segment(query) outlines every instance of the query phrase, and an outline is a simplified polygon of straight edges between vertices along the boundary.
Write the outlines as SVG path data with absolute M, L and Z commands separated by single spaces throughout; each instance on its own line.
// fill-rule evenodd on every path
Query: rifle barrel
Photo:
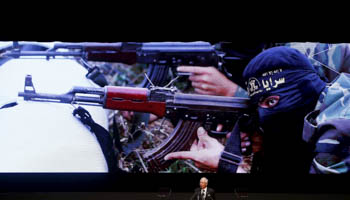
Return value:
M 81 43 L 58 43 L 54 45 L 54 50 L 62 48 L 63 49 L 76 49 L 89 50 L 87 49 L 96 50 L 110 50 L 119 51 L 122 46 L 122 44 L 121 42 L 113 43 L 106 43 L 88 42 L 85 42 Z
M 15 57 L 28 56 L 43 56 L 47 57 L 62 56 L 68 56 L 79 57 L 83 57 L 84 53 L 82 52 L 59 52 L 53 51 L 55 52 L 45 51 L 23 51 L 21 52 L 8 52 L 3 54 L 3 56 L 11 57 Z
M 244 109 L 248 109 L 249 107 L 249 98 L 231 97 L 217 96 L 207 95 L 189 94 L 177 93 L 176 95 L 175 93 L 174 104 L 177 105 L 184 105 L 197 107 L 198 106 L 217 107 L 222 109 L 237 110 Z

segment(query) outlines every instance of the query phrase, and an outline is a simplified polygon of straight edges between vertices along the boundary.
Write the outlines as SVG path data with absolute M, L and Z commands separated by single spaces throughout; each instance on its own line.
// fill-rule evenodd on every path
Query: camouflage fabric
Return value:
M 303 135 L 304 140 L 310 143 L 314 142 L 312 138 L 317 138 L 315 142 L 315 149 L 316 155 L 314 158 L 311 168 L 311 173 L 349 173 L 350 159 L 350 95 L 350 74 L 341 73 L 338 78 L 334 80 L 334 82 L 328 85 L 321 94 L 315 109 L 315 110 L 320 112 L 316 117 L 308 119 L 308 124 L 306 123 L 304 128 Z M 308 126 L 315 126 L 314 130 L 306 128 Z
M 243 97 L 248 98 L 249 97 L 247 91 L 241 87 L 239 86 L 238 85 L 237 91 L 236 91 L 234 96 L 237 97 Z
M 350 44 L 344 43 L 332 44 L 305 42 L 304 43 L 292 42 L 284 45 L 298 50 L 309 58 L 310 62 L 315 66 L 317 70 L 320 75 L 326 77 L 331 81 L 335 79 L 339 73 L 335 72 L 343 72 L 350 73 Z
M 349 173 L 350 159 L 350 153 L 349 149 L 350 143 L 350 94 L 350 75 L 345 73 L 350 73 L 350 44 L 343 43 L 335 44 L 313 43 L 309 42 L 305 43 L 292 42 L 285 45 L 298 50 L 309 58 L 310 62 L 314 65 L 321 77 L 326 77 L 330 83 L 321 94 L 318 102 L 314 111 L 319 111 L 313 122 L 315 127 L 314 132 L 304 128 L 303 137 L 308 139 L 317 138 L 314 144 L 314 149 L 316 154 L 313 160 L 312 166 L 310 168 L 310 173 L 321 173 L 330 174 Z M 345 72 L 340 75 L 339 72 Z
M 317 104 L 314 110 L 319 110 L 322 112 L 317 116 L 316 120 L 317 124 L 322 123 L 329 119 L 334 118 L 345 118 L 345 117 L 350 119 L 350 112 L 349 114 L 350 108 L 350 74 L 345 73 L 341 73 L 337 79 L 331 84 L 327 86 L 321 94 Z

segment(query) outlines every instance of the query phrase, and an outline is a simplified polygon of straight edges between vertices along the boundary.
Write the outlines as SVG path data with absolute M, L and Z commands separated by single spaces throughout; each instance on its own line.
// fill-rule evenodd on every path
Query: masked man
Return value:
M 264 51 L 250 61 L 243 73 L 251 103 L 256 106 L 259 117 L 259 124 L 263 140 L 263 160 L 260 164 L 260 173 L 280 173 L 297 174 L 310 172 L 315 173 L 339 173 L 348 172 L 349 140 L 349 121 L 350 115 L 348 111 L 350 102 L 349 97 L 350 80 L 347 74 L 342 74 L 326 87 L 326 82 L 321 79 L 307 57 L 295 49 L 287 47 L 276 47 Z M 233 138 L 238 139 L 237 134 L 232 134 L 224 149 L 217 148 L 211 151 L 220 151 L 220 158 L 215 157 L 217 165 L 211 167 L 217 167 L 218 171 L 229 172 L 236 172 L 238 162 L 241 155 L 237 144 Z M 200 157 L 196 160 L 207 160 Z

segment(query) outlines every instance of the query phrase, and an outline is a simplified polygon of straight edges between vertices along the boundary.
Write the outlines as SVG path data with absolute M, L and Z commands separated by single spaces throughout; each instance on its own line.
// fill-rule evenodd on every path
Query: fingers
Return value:
M 223 129 L 223 125 L 222 124 L 218 124 L 216 130 L 218 132 L 219 132 Z
M 248 141 L 242 141 L 241 143 L 241 147 L 244 148 L 245 148 L 249 147 L 251 143 Z
M 191 66 L 179 66 L 177 69 L 177 71 L 186 72 L 190 72 L 196 74 L 204 74 L 211 73 L 212 69 L 210 69 L 215 67 L 207 67 Z
M 170 153 L 164 157 L 165 160 L 176 159 L 188 159 L 193 160 L 195 164 L 198 168 L 215 171 L 217 169 L 219 160 L 220 159 L 220 155 L 224 148 L 225 147 L 216 140 L 216 139 L 209 137 L 207 132 L 203 127 L 199 127 L 201 128 L 198 128 L 197 133 L 198 141 L 194 141 L 190 149 L 190 151 L 182 151 Z
M 212 83 L 213 81 L 211 77 L 212 76 L 210 76 L 206 74 L 202 75 L 202 74 L 200 75 L 193 75 L 189 76 L 189 80 L 193 82 L 209 83 Z
M 198 150 L 201 150 L 205 148 L 206 147 L 207 137 L 206 139 L 207 133 L 203 127 L 199 127 L 197 130 L 198 144 L 197 146 Z
M 190 151 L 184 151 L 174 152 L 170 153 L 164 157 L 165 160 L 176 159 L 190 159 L 196 161 L 198 161 L 198 152 L 200 141 L 205 141 L 205 136 L 207 136 L 207 133 L 204 128 L 200 127 L 197 131 L 197 135 L 199 139 L 198 142 L 195 140 L 192 145 Z
M 177 152 L 174 152 L 170 153 L 164 157 L 165 160 L 178 159 L 190 159 L 198 162 L 199 161 L 198 158 L 198 152 L 194 151 L 181 151 Z
M 197 136 L 200 142 L 202 139 L 202 141 L 206 140 L 208 135 L 206 130 L 202 127 L 199 127 L 197 130 Z
M 241 145 L 242 151 L 244 154 L 247 150 L 247 149 L 251 144 L 249 137 L 250 136 L 246 133 L 242 132 L 240 133 L 241 141 Z
M 198 143 L 196 139 L 191 146 L 190 151 L 197 151 L 198 149 L 198 145 L 197 147 Z
M 250 137 L 243 137 L 245 138 L 241 138 L 241 147 L 244 148 L 245 148 L 251 145 L 249 138 Z
M 247 139 L 249 136 L 247 133 L 241 132 L 240 133 L 241 140 Z
M 196 88 L 207 91 L 215 91 L 216 88 L 212 85 L 211 84 L 207 84 L 202 82 L 193 82 L 191 83 L 194 88 Z
M 157 120 L 158 118 L 156 115 L 152 114 L 150 114 L 150 116 L 149 123 L 150 123 Z
M 203 75 L 201 76 L 191 76 L 190 75 L 189 80 L 193 81 L 191 83 L 193 87 L 194 88 L 196 93 L 204 95 L 215 95 L 216 93 L 217 88 L 215 86 L 211 81 L 210 83 L 210 77 L 206 76 L 208 75 Z
M 131 112 L 129 111 L 121 111 L 121 115 L 126 119 L 130 121 L 132 118 L 134 114 L 131 110 Z
M 189 79 L 192 83 L 193 88 L 194 87 L 197 93 L 206 95 L 229 96 L 233 96 L 236 92 L 238 88 L 238 87 L 235 83 L 228 79 L 224 74 L 219 71 L 214 67 L 208 67 L 188 66 L 181 66 L 177 68 L 177 70 L 183 72 L 189 72 L 193 74 L 194 75 L 189 76 Z
M 210 148 L 216 145 L 218 142 L 215 138 L 210 137 L 207 132 L 203 127 L 199 127 L 197 131 L 198 142 L 197 146 L 197 150 L 201 150 L 205 149 Z
M 205 95 L 215 95 L 215 93 L 210 91 L 206 91 L 198 88 L 194 88 L 195 93 Z

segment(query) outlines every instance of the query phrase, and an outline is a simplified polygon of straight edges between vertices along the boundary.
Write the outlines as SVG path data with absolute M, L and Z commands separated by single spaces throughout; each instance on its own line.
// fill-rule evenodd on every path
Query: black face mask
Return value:
M 288 80 L 292 80 L 287 84 L 286 84 L 281 87 L 276 89 L 272 92 L 263 92 L 259 95 L 261 100 L 262 99 L 269 96 L 276 95 L 280 97 L 279 101 L 275 107 L 269 108 L 264 108 L 258 107 L 259 118 L 259 122 L 261 127 L 265 127 L 266 130 L 279 130 L 279 131 L 291 129 L 301 126 L 300 137 L 301 138 L 302 129 L 303 123 L 303 118 L 310 112 L 315 108 L 318 99 L 321 92 L 325 86 L 325 83 L 319 79 L 318 75 L 297 73 L 297 74 L 290 73 Z M 258 104 L 258 97 L 254 97 L 255 104 Z M 292 77 L 296 77 L 293 80 Z
M 303 120 L 305 116 L 315 108 L 319 96 L 327 83 L 321 80 L 315 69 L 305 55 L 301 54 L 298 50 L 286 47 L 276 47 L 264 51 L 250 61 L 243 73 L 250 99 L 253 105 L 258 105 L 258 102 L 265 97 L 275 95 L 280 97 L 279 103 L 272 108 L 258 108 L 259 118 L 259 124 L 263 131 L 263 146 L 265 159 L 266 169 L 272 172 L 280 171 L 287 173 L 298 171 L 302 171 L 307 173 L 310 166 L 305 162 L 309 160 L 308 152 L 306 144 L 302 139 Z
M 303 121 L 306 114 L 314 109 L 314 105 L 310 105 L 287 112 L 281 112 L 275 113 L 266 108 L 258 108 L 259 116 L 259 124 L 263 131 L 263 136 L 264 162 L 263 171 L 267 173 L 302 174 L 308 173 L 312 158 L 312 152 L 309 146 L 302 139 Z
M 303 121 L 306 114 L 312 111 L 315 105 L 314 103 L 304 107 L 294 109 L 286 112 L 282 111 L 275 112 L 269 108 L 258 108 L 259 118 L 259 124 L 265 134 L 279 134 L 275 136 L 282 137 L 289 137 L 291 130 L 300 130 L 299 132 L 292 134 L 292 136 L 299 137 L 301 140 L 302 136 Z

